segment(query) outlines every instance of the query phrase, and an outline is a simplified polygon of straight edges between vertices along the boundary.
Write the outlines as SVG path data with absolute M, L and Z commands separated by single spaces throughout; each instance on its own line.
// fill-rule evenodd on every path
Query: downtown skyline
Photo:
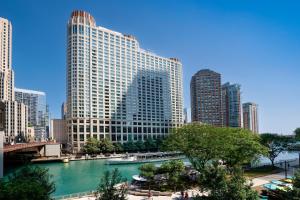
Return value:
M 176 31 L 169 37 L 171 25 L 166 25 L 158 30 L 154 29 L 154 34 L 145 34 L 143 28 L 147 30 L 159 26 L 149 22 L 147 29 L 132 19 L 133 25 L 125 20 L 119 22 L 117 18 L 108 13 L 99 14 L 101 10 L 101 6 L 81 5 L 80 9 L 89 11 L 94 15 L 100 26 L 108 27 L 114 30 L 134 35 L 141 41 L 142 47 L 150 48 L 152 52 L 167 57 L 177 56 L 183 63 L 184 93 L 184 107 L 190 108 L 189 84 L 192 74 L 201 69 L 208 68 L 220 72 L 225 80 L 229 80 L 242 84 L 243 102 L 253 101 L 259 104 L 260 132 L 273 132 L 290 134 L 298 125 L 297 114 L 299 106 L 295 100 L 299 94 L 299 88 L 295 87 L 299 63 L 295 54 L 300 50 L 296 48 L 297 40 L 292 44 L 285 40 L 280 40 L 275 33 L 268 41 L 267 33 L 277 27 L 273 24 L 259 30 L 259 20 L 252 16 L 250 11 L 249 16 L 239 19 L 257 28 L 250 31 L 248 36 L 245 32 L 248 28 L 235 26 L 241 22 L 232 25 L 231 31 L 225 32 L 223 41 L 213 33 L 210 37 L 206 34 L 211 30 L 224 28 L 220 18 L 219 24 L 205 26 L 207 19 L 199 22 L 205 31 L 201 34 L 199 27 L 193 28 L 192 37 L 197 33 L 199 37 L 195 44 L 180 35 L 187 36 L 187 31 L 180 32 Z M 58 9 L 59 15 L 53 18 L 39 12 L 36 7 L 32 8 L 35 12 L 27 17 L 25 10 L 16 15 L 11 5 L 3 1 L 0 11 L 0 16 L 11 20 L 14 28 L 13 33 L 13 65 L 16 75 L 16 87 L 31 88 L 46 91 L 52 117 L 60 117 L 60 105 L 65 99 L 65 81 L 66 55 L 65 51 L 66 31 L 65 22 L 76 5 L 71 5 L 64 9 Z M 182 8 L 182 13 L 178 16 L 197 15 L 197 11 L 203 15 L 207 14 L 217 21 L 220 14 L 216 14 L 218 10 L 208 3 L 202 3 L 203 9 L 193 1 Z M 34 24 L 34 17 L 40 15 L 42 19 L 47 19 L 49 24 L 38 29 Z M 42 42 L 43 46 L 36 44 L 43 39 L 37 35 L 47 32 L 51 32 L 51 37 L 46 34 L 49 39 Z M 294 50 L 288 55 L 284 55 L 286 59 L 281 60 L 282 47 Z M 228 53 L 226 49 L 222 49 L 222 43 L 229 43 L 236 39 L 233 46 L 228 46 L 232 51 Z M 186 19 L 186 23 L 183 28 L 191 27 L 193 20 Z M 254 50 L 272 50 L 273 54 L 266 52 L 262 55 Z M 166 16 L 161 21 L 166 23 L 171 22 L 172 18 Z M 236 33 L 236 38 L 227 39 L 229 32 Z M 254 41 L 260 41 L 263 37 L 266 41 L 262 44 L 250 43 Z M 24 52 L 22 45 L 26 44 L 32 47 Z M 177 30 L 182 23 L 179 19 L 178 25 L 173 29 Z M 278 43 L 271 45 L 272 40 L 278 39 Z M 148 16 L 142 15 L 145 21 L 150 20 Z M 190 15 L 186 13 L 188 9 L 194 10 Z M 179 9 L 180 6 L 171 4 L 172 7 Z M 208 39 L 200 48 L 201 41 Z M 240 48 L 246 50 L 237 54 Z M 28 38 L 28 33 L 37 32 L 33 34 Z M 261 66 L 266 66 L 264 70 L 260 70 Z M 52 29 L 57 22 L 57 29 Z M 249 37 L 250 33 L 254 34 L 253 38 Z M 212 41 L 214 35 L 218 40 Z M 254 26 L 251 20 L 258 23 Z M 25 27 L 33 30 L 28 32 Z M 119 8 L 122 13 L 127 12 Z M 229 22 L 231 18 L 224 18 Z M 292 34 L 288 32 L 279 34 Z M 284 99 L 287 103 L 282 105 Z M 233 15 L 239 15 L 235 11 Z M 247 44 L 243 48 L 241 44 Z M 35 58 L 35 54 L 41 58 Z M 290 67 L 285 66 L 291 63 Z M 277 95 L 279 91 L 282 95 Z M 31 40 L 35 37 L 36 41 Z

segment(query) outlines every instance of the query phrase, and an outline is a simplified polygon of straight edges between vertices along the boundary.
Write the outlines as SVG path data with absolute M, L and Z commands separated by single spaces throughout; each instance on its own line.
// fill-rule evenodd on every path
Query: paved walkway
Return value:
M 252 187 L 260 186 L 270 182 L 273 180 L 277 180 L 284 179 L 285 177 L 285 172 L 282 172 L 278 173 L 269 175 L 256 178 L 252 179 L 253 186 Z M 294 174 L 294 170 L 295 169 L 291 168 L 290 169 L 287 173 L 288 176 L 293 176 Z

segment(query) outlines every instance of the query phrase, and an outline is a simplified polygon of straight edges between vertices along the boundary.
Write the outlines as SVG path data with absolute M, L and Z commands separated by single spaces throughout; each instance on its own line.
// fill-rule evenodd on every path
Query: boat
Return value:
M 69 163 L 69 158 L 63 158 L 62 161 L 64 163 Z
M 158 153 L 149 153 L 139 154 L 127 155 L 123 157 L 119 158 L 114 158 L 108 159 L 106 160 L 106 164 L 111 165 L 130 164 L 145 163 L 157 162 L 161 162 L 171 160 L 177 160 L 185 158 L 184 156 L 177 153 L 170 153 L 160 152 Z

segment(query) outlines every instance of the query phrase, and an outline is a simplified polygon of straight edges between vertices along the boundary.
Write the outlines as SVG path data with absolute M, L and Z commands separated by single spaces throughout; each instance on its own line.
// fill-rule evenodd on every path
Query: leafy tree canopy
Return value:
M 22 200 L 47 200 L 51 199 L 50 195 L 55 191 L 55 183 L 50 180 L 52 176 L 48 174 L 48 169 L 38 167 L 26 166 L 8 177 L 8 180 L 0 180 L 0 199 L 13 200 L 17 200 L 15 199 Z
M 200 200 L 204 199 L 215 200 L 223 199 L 230 200 L 259 200 L 257 192 L 251 189 L 251 185 L 249 185 L 243 175 L 241 168 L 234 167 L 229 173 L 225 166 L 221 166 L 216 161 L 211 164 L 205 166 L 202 172 L 199 177 L 199 184 L 202 189 L 202 191 L 206 191 L 208 194 L 208 196 L 199 196 L 193 199 Z
M 295 137 L 297 140 L 300 140 L 300 127 L 298 129 L 297 127 L 294 131 Z
M 276 157 L 282 152 L 288 150 L 289 145 L 292 141 L 292 139 L 291 138 L 287 136 L 283 136 L 275 134 L 267 133 L 265 133 L 260 135 L 261 139 L 261 144 L 265 146 L 268 150 L 268 152 L 266 155 L 269 159 L 271 161 L 273 168 Z
M 167 150 L 181 151 L 188 157 L 195 169 L 199 171 L 209 162 L 222 160 L 227 165 L 232 167 L 251 162 L 255 158 L 262 154 L 266 153 L 266 148 L 260 144 L 258 135 L 244 129 L 232 128 L 218 128 L 208 125 L 190 124 L 174 130 L 165 141 L 165 145 Z

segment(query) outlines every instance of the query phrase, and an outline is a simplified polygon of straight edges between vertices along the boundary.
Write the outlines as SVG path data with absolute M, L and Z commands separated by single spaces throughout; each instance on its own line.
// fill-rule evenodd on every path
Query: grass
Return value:
M 264 176 L 273 174 L 278 173 L 283 171 L 283 169 L 277 167 L 273 168 L 271 167 L 273 166 L 262 166 L 264 167 L 252 168 L 254 169 L 245 170 L 244 175 L 249 178 L 255 178 Z

